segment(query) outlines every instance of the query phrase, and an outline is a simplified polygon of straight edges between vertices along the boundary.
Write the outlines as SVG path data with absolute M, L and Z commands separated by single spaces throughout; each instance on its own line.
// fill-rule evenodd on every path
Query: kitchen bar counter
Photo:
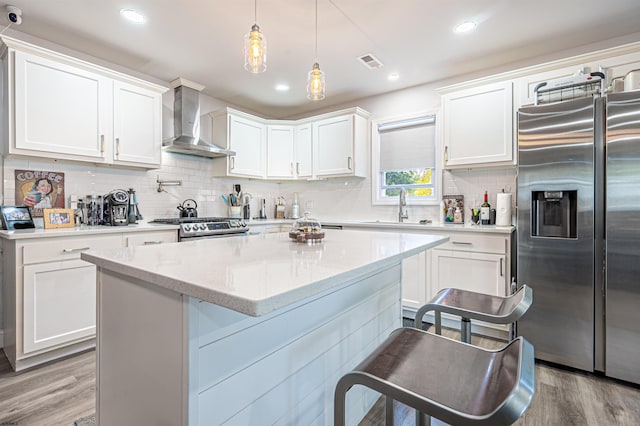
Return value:
M 279 424 L 333 424 L 333 392 L 338 379 L 363 359 L 401 323 L 401 259 L 446 242 L 447 238 L 433 235 L 327 230 L 325 240 L 316 246 L 291 242 L 286 232 L 143 247 L 116 251 L 93 251 L 82 254 L 82 259 L 97 264 L 98 320 L 97 343 L 97 418 L 99 424 L 153 424 L 190 425 L 237 424 L 250 425 Z M 363 388 L 350 391 L 347 415 L 351 423 L 358 422 L 376 401 L 378 394 Z
M 398 262 L 402 259 L 438 245 L 448 239 L 437 236 L 422 236 L 415 234 L 407 234 L 326 230 L 326 238 L 322 243 L 313 245 L 295 243 L 290 240 L 287 232 L 249 236 L 241 238 L 206 239 L 180 243 L 179 248 L 165 245 L 156 247 L 134 248 L 124 251 L 116 250 L 100 252 L 92 251 L 81 254 L 81 258 L 104 269 L 149 282 L 162 287 L 252 316 L 263 315 L 329 289 L 369 270 Z

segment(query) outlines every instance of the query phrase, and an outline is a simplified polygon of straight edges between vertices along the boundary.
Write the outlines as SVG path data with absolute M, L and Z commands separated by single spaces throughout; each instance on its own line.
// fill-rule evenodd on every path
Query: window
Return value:
M 389 120 L 380 120 L 373 123 L 373 157 L 372 162 L 373 179 L 373 204 L 387 204 L 396 203 L 402 187 L 406 190 L 408 202 L 412 204 L 433 204 L 438 202 L 439 198 L 438 192 L 439 178 L 436 157 L 436 114 L 424 114 L 413 117 Z

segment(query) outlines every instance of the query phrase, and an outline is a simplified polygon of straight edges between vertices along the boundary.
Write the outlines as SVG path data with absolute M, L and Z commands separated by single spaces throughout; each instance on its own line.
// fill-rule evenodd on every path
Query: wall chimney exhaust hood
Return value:
M 163 141 L 163 150 L 184 154 L 208 157 L 216 157 L 233 156 L 237 153 L 200 139 L 200 115 L 199 92 L 205 87 L 198 84 L 182 78 L 179 78 L 171 82 L 171 86 L 174 90 L 174 138 Z

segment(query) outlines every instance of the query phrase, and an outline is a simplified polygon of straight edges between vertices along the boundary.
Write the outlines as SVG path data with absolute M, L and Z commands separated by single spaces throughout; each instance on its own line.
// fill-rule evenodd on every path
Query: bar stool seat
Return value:
M 534 350 L 532 345 L 520 336 L 499 350 L 487 350 L 413 328 L 402 328 L 396 330 L 370 355 L 353 370 L 342 377 L 337 385 L 334 397 L 334 425 L 344 425 L 346 392 L 354 385 L 363 385 L 386 396 L 388 401 L 396 400 L 424 414 L 454 425 L 511 425 L 526 411 L 534 395 Z M 389 424 L 389 414 L 387 410 L 387 424 Z
M 474 319 L 496 324 L 511 324 L 521 318 L 531 305 L 533 300 L 532 289 L 525 284 L 517 292 L 507 297 L 496 296 L 453 288 L 446 288 L 437 293 L 435 297 L 416 312 L 415 321 L 415 327 L 421 329 L 424 315 L 430 311 L 434 311 L 435 317 L 436 334 L 441 334 L 441 312 L 457 315 L 461 317 L 461 340 L 466 343 L 470 343 L 471 333 L 470 319 Z M 512 331 L 510 338 L 515 337 Z

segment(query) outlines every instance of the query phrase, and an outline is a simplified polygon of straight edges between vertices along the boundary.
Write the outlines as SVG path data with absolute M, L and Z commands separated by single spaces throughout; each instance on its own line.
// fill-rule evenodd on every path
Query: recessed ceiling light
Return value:
M 275 90 L 282 92 L 285 92 L 289 90 L 289 85 L 282 83 L 275 85 Z
M 474 21 L 467 21 L 465 22 L 460 24 L 455 27 L 454 30 L 455 33 L 464 33 L 472 31 L 477 27 L 477 23 Z
M 142 23 L 145 21 L 145 17 L 139 12 L 134 10 L 128 9 L 122 9 L 120 12 L 121 16 L 130 21 L 136 23 Z
M 391 81 L 397 81 L 400 77 L 398 73 L 397 72 L 393 72 L 388 75 L 388 80 Z

